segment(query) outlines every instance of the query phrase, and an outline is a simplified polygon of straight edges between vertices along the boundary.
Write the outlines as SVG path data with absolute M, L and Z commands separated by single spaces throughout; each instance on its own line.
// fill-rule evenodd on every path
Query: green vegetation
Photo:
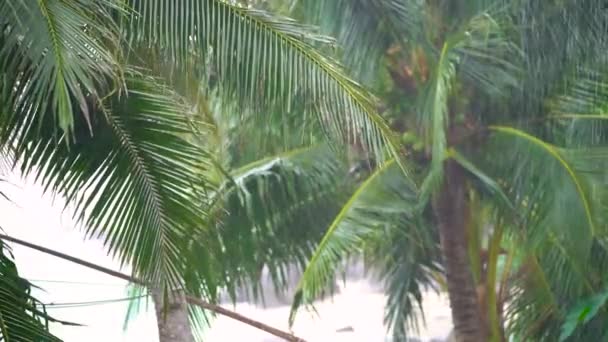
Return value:
M 330 293 L 347 259 L 362 258 L 371 272 L 382 280 L 387 296 L 385 323 L 396 340 L 403 340 L 418 328 L 425 288 L 446 290 L 451 303 L 455 337 L 459 341 L 588 341 L 605 337 L 608 318 L 606 307 L 606 192 L 608 80 L 606 65 L 608 8 L 601 0 L 320 0 L 316 1 L 132 0 L 0 0 L 0 164 L 34 176 L 48 191 L 67 198 L 89 237 L 102 239 L 109 253 L 133 268 L 133 277 L 162 295 L 154 297 L 159 307 L 177 292 L 215 304 L 224 289 L 235 299 L 237 289 L 245 288 L 256 298 L 262 269 L 267 267 L 279 292 L 287 287 L 286 271 L 294 267 L 303 271 L 292 307 L 291 323 L 299 309 Z M 49 340 L 44 323 L 52 317 L 37 311 L 27 283 L 19 277 L 11 260 L 6 258 L 0 281 L 0 335 L 6 340 Z M 206 319 L 202 311 L 192 308 L 193 323 Z M 182 341 L 192 340 L 191 332 L 184 332 Z M 28 317 L 18 327 L 14 317 Z

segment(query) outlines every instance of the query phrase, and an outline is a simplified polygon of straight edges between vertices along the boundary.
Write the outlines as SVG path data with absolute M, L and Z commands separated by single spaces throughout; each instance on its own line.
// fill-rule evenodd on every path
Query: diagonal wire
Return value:
M 142 298 L 150 296 L 146 294 L 144 295 L 134 296 L 121 298 L 109 299 L 91 301 L 75 302 L 53 303 L 53 302 L 45 304 L 40 305 L 49 308 L 57 309 L 62 308 L 68 308 L 87 307 L 99 305 L 109 304 L 122 302 Z

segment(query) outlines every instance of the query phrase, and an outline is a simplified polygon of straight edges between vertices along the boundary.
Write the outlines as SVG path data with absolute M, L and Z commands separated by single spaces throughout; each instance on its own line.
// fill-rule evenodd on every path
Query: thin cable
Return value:
M 28 281 L 33 282 L 53 283 L 68 284 L 82 285 L 97 286 L 119 286 L 124 287 L 128 285 L 128 283 L 121 284 L 117 283 L 103 283 L 85 282 L 77 281 L 57 280 L 35 279 L 28 279 Z
M 45 308 L 53 309 L 58 308 L 71 308 L 92 306 L 108 304 L 122 302 L 142 298 L 150 296 L 146 294 L 146 295 L 135 296 L 122 298 L 91 301 L 81 302 L 75 302 L 53 303 L 53 302 L 45 304 L 44 305 Z
M 296 342 L 305 342 L 305 340 L 290 333 L 273 327 L 215 304 L 203 300 L 198 298 L 187 295 L 186 299 L 189 304 L 197 306 L 231 318 L 259 329 L 281 338 L 287 341 Z M 146 282 L 140 279 L 109 269 L 105 267 L 88 262 L 79 258 L 41 246 L 19 239 L 4 234 L 0 234 L 0 241 L 5 240 L 10 241 L 29 248 L 66 260 L 73 262 L 80 265 L 136 284 L 146 286 Z

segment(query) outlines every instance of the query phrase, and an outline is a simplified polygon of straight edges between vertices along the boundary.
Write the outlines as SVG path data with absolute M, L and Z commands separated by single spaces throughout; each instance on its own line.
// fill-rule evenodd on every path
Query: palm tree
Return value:
M 378 114 L 368 93 L 345 75 L 341 68 L 325 53 L 333 41 L 292 20 L 220 0 L 166 2 L 162 1 L 49 1 L 35 2 L 2 0 L 0 4 L 0 61 L 2 80 L 0 84 L 0 145 L 9 150 L 23 174 L 34 174 L 47 190 L 67 198 L 76 208 L 74 216 L 85 224 L 87 237 L 103 239 L 109 253 L 132 268 L 134 277 L 153 290 L 161 314 L 170 314 L 169 306 L 179 305 L 181 320 L 159 319 L 160 340 L 192 340 L 191 332 L 185 328 L 184 295 L 215 301 L 219 287 L 233 288 L 237 279 L 225 276 L 245 268 L 209 253 L 215 249 L 230 256 L 222 234 L 212 230 L 219 215 L 215 204 L 225 187 L 214 175 L 217 165 L 212 147 L 199 141 L 210 124 L 201 115 L 201 84 L 217 90 L 224 106 L 230 104 L 243 113 L 292 112 L 293 107 L 308 118 L 317 118 L 326 134 L 338 142 L 358 141 L 379 158 L 384 147 L 396 153 L 398 148 L 382 118 Z M 3 337 L 22 336 L 4 323 Z M 176 323 L 180 330 L 169 332 L 163 325 Z M 39 328 L 27 325 L 32 333 Z
M 10 336 L 16 340 L 33 341 L 39 340 L 50 341 L 58 341 L 58 339 L 49 333 L 47 329 L 49 322 L 56 322 L 64 324 L 72 324 L 54 319 L 47 314 L 43 304 L 31 295 L 32 286 L 27 280 L 20 277 L 11 254 L 10 247 L 2 243 L 0 253 L 0 296 L 2 304 L 0 307 L 0 314 L 2 317 L 2 324 L 1 333 L 3 337 Z
M 604 161 L 602 104 L 605 100 L 603 80 L 606 8 L 597 1 L 536 2 L 532 1 L 375 1 L 293 2 L 294 16 L 311 20 L 341 39 L 346 65 L 364 81 L 377 85 L 388 120 L 410 143 L 409 155 L 419 164 L 412 173 L 420 186 L 418 200 L 411 199 L 416 190 L 388 161 L 363 180 L 328 229 L 304 272 L 293 310 L 325 293 L 345 257 L 354 254 L 367 255 L 385 278 L 389 299 L 386 319 L 397 338 L 402 338 L 413 319 L 412 303 L 420 303 L 420 286 L 435 282 L 437 265 L 442 265 L 451 304 L 456 338 L 462 341 L 500 340 L 504 336 L 503 325 L 508 325 L 506 333 L 523 338 L 558 339 L 563 313 L 575 299 L 593 294 L 606 286 L 598 277 L 604 260 L 602 207 L 605 185 L 599 174 Z M 604 318 L 599 318 L 576 336 L 597 336 L 597 328 Z M 405 241 L 387 238 L 387 231 L 404 234 Z M 442 258 L 435 258 L 434 249 L 441 248 Z M 576 271 L 587 264 L 590 272 Z M 499 257 L 504 264 L 499 274 Z M 383 263 L 396 265 L 385 269 Z M 568 110 L 575 104 L 578 111 Z
M 263 264 L 280 271 L 294 259 L 301 263 L 311 253 L 319 230 L 295 239 L 277 228 L 283 220 L 294 223 L 335 216 L 305 272 L 296 304 L 311 301 L 324 292 L 343 256 L 363 252 L 386 282 L 389 299 L 387 317 L 396 335 L 406 333 L 406 323 L 416 326 L 412 308 L 421 303 L 421 288 L 436 281 L 440 263 L 445 267 L 457 337 L 465 341 L 485 340 L 486 329 L 495 340 L 498 319 L 491 319 L 489 328 L 482 324 L 476 285 L 486 283 L 489 317 L 496 316 L 495 273 L 501 244 L 511 243 L 507 259 L 517 270 L 533 269 L 515 280 L 521 283 L 509 301 L 510 333 L 550 338 L 562 320 L 560 312 L 575 299 L 602 286 L 593 272 L 578 274 L 572 265 L 601 266 L 602 245 L 596 205 L 601 194 L 591 190 L 598 180 L 583 171 L 601 164 L 601 150 L 590 150 L 581 124 L 596 133 L 599 114 L 573 116 L 562 107 L 544 107 L 542 102 L 565 93 L 563 68 L 584 65 L 594 70 L 601 65 L 596 55 L 603 51 L 605 9 L 596 1 L 542 3 L 530 1 L 421 2 L 397 0 L 301 2 L 283 3 L 281 8 L 308 19 L 313 16 L 346 47 L 344 57 L 347 68 L 383 93 L 380 106 L 330 59 L 333 41 L 291 20 L 219 0 L 167 2 L 158 1 L 52 1 L 35 3 L 7 0 L 0 3 L 2 31 L 0 125 L 3 145 L 11 148 L 25 173 L 35 173 L 47 188 L 78 203 L 76 216 L 86 223 L 88 235 L 103 238 L 110 252 L 131 266 L 144 285 L 159 289 L 160 312 L 169 313 L 163 302 L 182 298 L 181 293 L 214 301 L 218 288 L 232 289 L 257 276 Z M 217 89 L 223 107 L 231 103 L 240 113 L 297 113 L 298 118 L 316 117 L 326 135 L 351 144 L 381 165 L 353 190 L 351 182 L 334 183 L 340 165 L 316 149 L 289 153 L 238 169 L 229 177 L 221 177 L 214 147 L 199 141 L 209 137 L 200 84 Z M 422 137 L 408 151 L 416 163 L 404 178 L 399 146 L 377 109 L 382 109 L 396 131 Z M 476 256 L 481 228 L 490 224 L 490 263 Z M 533 164 L 536 171 L 553 164 L 554 177 L 522 176 L 522 168 Z M 478 196 L 488 214 L 476 224 L 468 224 L 467 213 L 475 209 Z M 308 204 L 333 203 L 319 218 Z M 589 103 L 598 102 L 597 89 L 588 87 Z M 559 234 L 546 234 L 550 226 L 564 227 Z M 375 61 L 378 68 L 361 67 L 361 61 Z M 254 199 L 278 198 L 266 206 Z M 240 230 L 230 228 L 241 222 L 250 224 Z M 575 211 L 565 221 L 565 206 Z M 575 80 L 581 77 L 572 70 L 566 76 Z M 515 160 L 495 160 L 497 155 L 509 156 Z M 221 219 L 222 230 L 210 229 Z M 234 215 L 224 216 L 224 203 Z M 438 256 L 440 239 L 444 263 Z M 535 308 L 526 316 L 523 308 Z M 542 54 L 539 45 L 551 50 Z

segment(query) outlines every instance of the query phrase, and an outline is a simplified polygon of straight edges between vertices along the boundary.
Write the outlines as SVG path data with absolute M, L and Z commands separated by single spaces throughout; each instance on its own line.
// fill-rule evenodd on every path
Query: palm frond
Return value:
M 542 2 L 531 0 L 526 0 L 513 7 L 513 16 L 515 24 L 518 29 L 518 44 L 522 50 L 524 58 L 524 78 L 521 87 L 513 93 L 513 98 L 510 105 L 515 109 L 511 112 L 523 114 L 522 119 L 528 119 L 532 115 L 542 113 L 543 102 L 546 97 L 562 87 L 564 75 L 572 73 L 579 67 L 593 62 L 603 60 L 608 42 L 605 33 L 605 23 L 608 18 L 608 9 L 601 0 L 591 0 L 573 1 L 575 0 Z
M 453 159 L 478 180 L 481 185 L 482 190 L 488 193 L 499 198 L 503 203 L 506 208 L 513 208 L 511 201 L 507 195 L 503 190 L 498 182 L 490 177 L 486 174 L 470 161 L 457 151 L 451 148 L 448 152 L 449 157 Z
M 437 288 L 435 274 L 442 272 L 439 248 L 439 237 L 429 218 L 421 217 L 410 219 L 400 219 L 390 222 L 393 225 L 382 229 L 365 242 L 365 250 L 366 262 L 372 273 L 376 275 L 383 283 L 386 300 L 384 322 L 388 330 L 396 341 L 403 340 L 419 331 L 421 320 L 424 325 L 423 291 Z
M 32 1 L 18 0 L 0 2 L 0 25 L 1 29 L 0 69 L 5 78 L 2 84 L 2 92 L 10 92 L 17 90 L 12 99 L 14 104 L 27 101 L 27 106 L 38 108 L 41 113 L 48 111 L 54 116 L 59 126 L 67 133 L 71 133 L 74 128 L 73 112 L 79 112 L 87 121 L 91 120 L 90 97 L 94 99 L 105 94 L 98 94 L 99 87 L 106 84 L 109 78 L 117 78 L 119 73 L 119 64 L 113 50 L 120 40 L 118 27 L 114 24 L 113 15 L 122 5 L 117 1 Z
M 590 322 L 597 315 L 599 310 L 603 307 L 608 299 L 608 291 L 604 291 L 584 300 L 579 303 L 569 311 L 561 331 L 560 337 L 560 341 L 564 341 L 570 337 L 571 337 L 578 325 L 584 325 Z M 598 333 L 603 333 L 602 331 L 598 331 Z
M 513 29 L 513 23 L 509 21 L 508 13 L 503 7 L 480 12 L 474 16 L 457 32 L 453 48 L 453 54 L 457 56 L 458 72 L 474 87 L 487 94 L 500 97 L 508 95 L 508 90 L 514 89 L 519 85 L 522 71 L 521 63 L 522 55 L 510 33 Z
M 216 242 L 203 248 L 213 249 L 212 254 L 221 265 L 216 266 L 225 273 L 223 279 L 230 279 L 225 285 L 234 298 L 236 289 L 246 290 L 258 301 L 262 268 L 266 268 L 269 272 L 276 290 L 280 292 L 287 289 L 288 283 L 287 273 L 292 268 L 301 269 L 313 251 L 324 231 L 338 211 L 351 187 L 346 177 L 347 165 L 326 146 L 319 146 L 297 149 L 259 160 L 234 170 L 217 192 L 216 213 L 214 217 L 217 227 L 212 233 Z
M 13 260 L 10 248 L 2 241 L 0 241 L 0 340 L 7 341 L 62 341 L 49 332 L 49 322 L 60 322 L 49 316 L 44 309 L 44 305 L 31 295 L 31 291 L 32 285 L 25 279 L 20 277 L 16 266 Z
M 210 59 L 211 65 L 200 72 L 211 73 L 221 89 L 222 98 L 229 102 L 246 104 L 256 112 L 264 112 L 270 108 L 279 108 L 284 111 L 299 107 L 319 119 L 329 134 L 338 141 L 349 142 L 359 141 L 379 160 L 383 159 L 382 149 L 386 146 L 396 156 L 398 146 L 384 120 L 378 115 L 373 98 L 358 84 L 346 76 L 339 65 L 315 48 L 312 44 L 332 42 L 329 38 L 311 32 L 309 28 L 290 19 L 272 16 L 265 12 L 230 4 L 222 0 L 186 1 L 167 3 L 161 0 L 151 1 L 131 0 L 130 4 L 134 11 L 124 28 L 127 32 L 132 45 L 142 45 L 155 48 L 162 57 L 185 65 L 185 61 L 196 58 L 201 66 Z
M 432 159 L 428 174 L 421 187 L 421 197 L 425 200 L 437 190 L 443 179 L 443 161 L 446 157 L 447 133 L 450 117 L 458 114 L 453 112 L 459 108 L 449 108 L 452 112 L 448 112 L 448 101 L 457 76 L 461 75 L 470 80 L 476 86 L 486 92 L 500 94 L 507 87 L 516 85 L 517 81 L 516 73 L 518 68 L 506 58 L 511 57 L 516 50 L 515 46 L 503 31 L 502 26 L 489 12 L 482 12 L 463 24 L 460 30 L 448 36 L 443 45 L 429 82 L 422 96 L 422 106 L 419 117 L 427 142 L 431 147 L 431 153 Z
M 148 311 L 150 305 L 153 305 L 150 297 L 148 294 L 148 289 L 140 285 L 134 284 L 127 284 L 126 291 L 126 298 L 132 298 L 128 303 L 124 321 L 123 322 L 123 330 L 126 331 L 134 317 L 136 317 L 142 310 L 142 304 L 144 305 L 143 310 Z
M 222 103 L 214 93 L 207 97 L 207 116 L 213 124 L 213 134 L 200 143 L 206 144 L 213 143 L 217 146 L 223 146 L 223 151 L 221 151 L 222 161 L 227 169 L 241 168 L 249 164 L 273 155 L 279 155 L 291 150 L 296 150 L 304 146 L 311 146 L 326 143 L 325 137 L 322 133 L 322 129 L 317 121 L 312 119 L 304 113 L 295 109 L 288 113 L 276 111 L 266 112 L 264 116 L 240 111 L 238 107 L 231 104 Z
M 561 328 L 567 319 L 567 314 L 579 299 L 591 296 L 605 288 L 606 284 L 602 276 L 603 272 L 608 262 L 608 253 L 600 240 L 595 240 L 591 246 L 589 258 L 585 260 L 580 260 L 569 254 L 564 245 L 554 238 L 537 247 L 524 267 L 529 268 L 523 277 L 517 279 L 513 282 L 511 292 L 511 299 L 506 311 L 509 331 L 515 338 L 531 339 L 541 341 L 554 341 L 559 340 Z M 593 339 L 604 333 L 608 317 L 603 309 L 602 312 L 574 332 L 568 341 L 577 341 Z M 528 267 L 535 264 L 533 268 Z
M 384 232 L 392 227 L 407 222 L 413 222 L 418 212 L 416 205 L 418 196 L 400 172 L 398 165 L 394 162 L 389 162 L 377 170 L 364 181 L 353 194 L 343 207 L 327 230 L 311 258 L 301 278 L 293 304 L 289 322 L 293 323 L 296 314 L 301 305 L 309 304 L 314 300 L 323 295 L 330 289 L 343 261 L 349 256 L 363 253 L 365 242 L 372 238 L 383 239 Z
M 553 135 L 557 137 L 561 143 L 573 148 L 582 148 L 592 146 L 605 146 L 608 142 L 608 100 L 608 74 L 603 64 L 599 62 L 589 67 L 580 66 L 568 81 L 562 93 L 548 100 L 549 117 Z
M 450 54 L 451 50 L 451 44 L 447 41 L 443 47 L 436 67 L 423 97 L 423 109 L 419 115 L 424 132 L 424 136 L 431 147 L 431 164 L 428 173 L 421 186 L 421 195 L 424 201 L 428 200 L 433 192 L 437 191 L 443 180 L 443 163 L 446 154 L 447 140 L 447 132 L 449 123 L 448 102 L 450 91 L 455 73 L 455 66 L 453 58 Z
M 0 183 L 6 182 L 6 179 L 4 177 L 11 169 L 14 164 L 12 158 L 13 160 L 13 155 L 10 149 L 5 146 L 0 145 Z M 10 201 L 10 198 L 0 189 L 0 198 Z
M 24 174 L 33 174 L 46 190 L 66 197 L 66 202 L 74 204 L 74 218 L 83 223 L 88 237 L 101 238 L 111 254 L 117 257 L 122 265 L 130 264 L 136 277 L 153 284 L 158 284 L 164 289 L 184 286 L 183 276 L 184 262 L 181 252 L 190 242 L 192 234 L 203 227 L 207 214 L 205 207 L 205 191 L 213 187 L 203 176 L 210 163 L 208 154 L 189 140 L 193 124 L 188 116 L 191 110 L 180 98 L 156 81 L 133 72 L 128 76 L 126 88 L 95 104 L 95 119 L 91 122 L 95 136 L 89 134 L 84 119 L 75 122 L 75 143 L 69 146 L 57 142 L 62 138 L 55 133 L 47 115 L 42 123 L 37 107 L 25 112 L 16 111 L 10 122 L 12 134 L 1 138 L 16 147 L 16 155 Z M 200 281 L 192 286 L 200 291 Z M 45 130 L 30 129 L 39 125 Z
M 515 283 L 519 290 L 514 291 L 513 300 L 508 309 L 510 329 L 515 335 L 528 339 L 551 341 L 559 339 L 558 333 L 567 320 L 567 314 L 579 299 L 594 295 L 606 286 L 602 273 L 608 262 L 604 238 L 606 198 L 605 170 L 608 159 L 606 152 L 606 122 L 603 116 L 605 105 L 605 73 L 600 59 L 582 60 L 582 65 L 573 65 L 574 71 L 569 72 L 559 95 L 548 100 L 548 119 L 539 131 L 542 137 L 552 142 L 538 141 L 532 145 L 539 147 L 545 144 L 544 153 L 549 160 L 540 158 L 537 154 L 539 150 L 530 146 L 510 146 L 518 151 L 518 163 L 524 163 L 524 169 L 501 179 L 506 189 L 511 191 L 510 195 L 519 194 L 520 201 L 526 201 L 527 206 L 518 205 L 524 217 L 523 225 L 530 234 L 523 233 L 516 238 L 521 242 L 534 241 L 527 251 L 536 264 L 537 277 L 526 276 Z M 575 330 L 569 340 L 576 341 L 598 338 L 608 319 L 603 311 L 582 327 Z M 521 179 L 512 189 L 510 180 L 513 175 Z M 505 164 L 516 161 L 507 156 Z M 528 135 L 528 141 L 537 139 Z M 506 169 L 512 170 L 518 169 L 513 166 Z M 562 218 L 560 210 L 566 213 Z M 589 230 L 594 225 L 595 231 Z
M 603 174 L 608 158 L 604 148 L 561 148 L 546 142 L 526 132 L 512 127 L 494 127 L 492 136 L 486 147 L 487 158 L 478 164 L 505 189 L 515 207 L 515 211 L 503 212 L 506 217 L 513 216 L 511 233 L 530 261 L 523 269 L 535 266 L 513 288 L 512 301 L 507 309 L 509 331 L 525 339 L 556 340 L 565 310 L 572 300 L 592 293 L 604 284 L 599 269 L 605 266 L 607 261 L 603 238 L 605 223 L 603 214 L 606 203 L 606 184 Z
M 324 33 L 336 37 L 339 44 L 343 49 L 342 58 L 346 66 L 354 75 L 358 75 L 361 80 L 371 81 L 375 77 L 388 47 L 395 42 L 404 43 L 407 39 L 419 36 L 423 29 L 424 7 L 422 1 L 392 0 L 373 0 L 369 1 L 357 0 L 351 1 L 337 0 L 335 1 L 299 1 L 292 11 L 293 15 L 305 22 L 309 22 L 319 26 Z
M 570 184 L 574 186 L 575 194 L 575 201 L 582 210 L 584 221 L 593 235 L 597 235 L 595 220 L 592 210 L 590 197 L 583 181 L 583 177 L 576 171 L 571 163 L 564 157 L 564 153 L 556 147 L 549 144 L 536 137 L 515 128 L 502 126 L 493 126 L 491 129 L 502 134 L 509 135 L 514 138 L 523 140 L 532 150 L 536 148 L 540 152 L 546 154 L 545 160 L 553 160 L 553 164 L 557 166 L 556 169 L 560 172 L 568 179 Z

